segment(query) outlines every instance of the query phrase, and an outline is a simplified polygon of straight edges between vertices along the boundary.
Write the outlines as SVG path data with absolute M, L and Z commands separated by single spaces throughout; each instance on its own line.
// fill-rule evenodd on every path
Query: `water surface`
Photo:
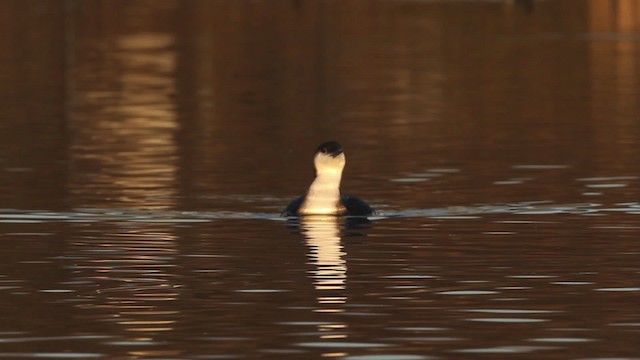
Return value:
M 133 1 L 122 3 L 83 2 L 2 2 L 0 77 L 0 311 L 0 358 L 165 358 L 222 359 L 247 358 L 325 358 L 381 360 L 469 358 L 634 359 L 640 355 L 640 221 L 640 123 L 640 8 L 634 1 L 475 1 L 277 1 Z M 283 219 L 278 214 L 288 201 L 304 192 L 312 177 L 311 153 L 318 143 L 331 139 L 342 141 L 348 160 L 343 182 L 343 192 L 362 196 L 380 211 L 371 219 Z

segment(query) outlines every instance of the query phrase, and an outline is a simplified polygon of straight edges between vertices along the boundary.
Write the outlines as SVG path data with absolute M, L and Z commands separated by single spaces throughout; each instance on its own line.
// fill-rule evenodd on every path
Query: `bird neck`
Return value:
M 309 188 L 304 202 L 301 208 L 301 212 L 304 214 L 337 214 L 339 211 L 340 191 L 341 171 L 327 171 L 325 172 L 319 172 Z

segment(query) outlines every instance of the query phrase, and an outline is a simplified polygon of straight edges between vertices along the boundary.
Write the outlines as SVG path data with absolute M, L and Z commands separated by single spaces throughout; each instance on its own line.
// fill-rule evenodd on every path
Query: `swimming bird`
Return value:
M 364 201 L 354 196 L 341 196 L 340 191 L 340 183 L 346 159 L 340 144 L 335 141 L 328 141 L 319 145 L 314 154 L 315 177 L 306 194 L 295 199 L 284 209 L 281 216 L 327 215 L 366 216 L 374 214 L 375 210 Z

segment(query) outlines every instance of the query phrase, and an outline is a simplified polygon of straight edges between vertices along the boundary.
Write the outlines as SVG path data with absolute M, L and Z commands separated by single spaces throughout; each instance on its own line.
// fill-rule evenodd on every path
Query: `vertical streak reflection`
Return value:
M 309 249 L 308 255 L 311 261 L 316 267 L 312 272 L 315 288 L 320 291 L 335 290 L 344 290 L 346 287 L 346 276 L 347 266 L 344 257 L 344 253 L 339 232 L 338 221 L 337 216 L 314 216 L 304 218 L 300 220 L 300 225 Z M 319 303 L 345 303 L 347 298 L 343 296 L 337 297 L 330 297 L 318 296 Z
M 172 198 L 176 191 L 177 147 L 174 134 L 178 127 L 174 98 L 176 86 L 175 81 L 176 54 L 173 47 L 174 35 L 157 33 L 138 34 L 119 36 L 113 43 L 113 49 L 98 47 L 98 59 L 79 59 L 74 83 L 71 123 L 72 132 L 70 189 L 79 206 L 95 206 L 115 203 L 121 205 L 162 209 L 173 206 Z
M 347 274 L 347 264 L 341 241 L 337 216 L 309 216 L 300 219 L 300 228 L 309 248 L 308 255 L 311 262 L 316 268 L 310 271 L 315 289 L 318 290 L 317 300 L 319 305 L 326 306 L 316 310 L 320 312 L 341 312 L 345 311 L 340 305 L 347 303 L 347 298 L 344 292 L 346 288 Z
M 613 36 L 613 41 L 589 41 L 589 51 L 591 71 L 592 113 L 595 118 L 594 127 L 597 132 L 596 136 L 601 146 L 596 147 L 600 158 L 606 159 L 606 166 L 625 167 L 627 161 L 635 157 L 629 156 L 637 152 L 636 133 L 630 130 L 635 127 L 635 119 L 628 115 L 637 112 L 640 85 L 639 81 L 640 67 L 640 44 L 632 37 L 640 28 L 640 3 L 632 0 L 592 0 L 589 4 L 589 32 L 596 34 L 608 34 Z
M 318 293 L 317 297 L 318 307 L 315 311 L 321 313 L 332 314 L 345 312 L 344 306 L 347 301 L 346 291 L 347 271 L 347 265 L 340 235 L 339 218 L 335 216 L 311 216 L 300 218 L 300 227 L 308 247 L 308 257 L 315 268 L 310 271 L 314 286 Z M 318 325 L 318 332 L 326 333 L 319 338 L 346 338 L 346 323 L 340 321 Z

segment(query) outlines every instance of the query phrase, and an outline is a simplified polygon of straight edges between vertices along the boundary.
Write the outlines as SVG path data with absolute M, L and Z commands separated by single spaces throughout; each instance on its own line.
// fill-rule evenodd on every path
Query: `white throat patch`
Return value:
M 306 195 L 305 200 L 299 210 L 300 213 L 306 215 L 316 214 L 321 215 L 336 215 L 342 211 L 340 204 L 340 186 L 342 171 L 345 165 L 346 161 L 344 154 L 340 154 L 335 157 L 322 153 L 318 153 L 314 160 L 317 174 Z
M 341 173 L 326 173 L 324 174 L 319 174 L 311 185 L 307 193 L 305 200 L 300 209 L 300 212 L 307 215 L 312 214 L 337 214 L 339 210 L 340 191 L 339 188 L 341 177 Z

